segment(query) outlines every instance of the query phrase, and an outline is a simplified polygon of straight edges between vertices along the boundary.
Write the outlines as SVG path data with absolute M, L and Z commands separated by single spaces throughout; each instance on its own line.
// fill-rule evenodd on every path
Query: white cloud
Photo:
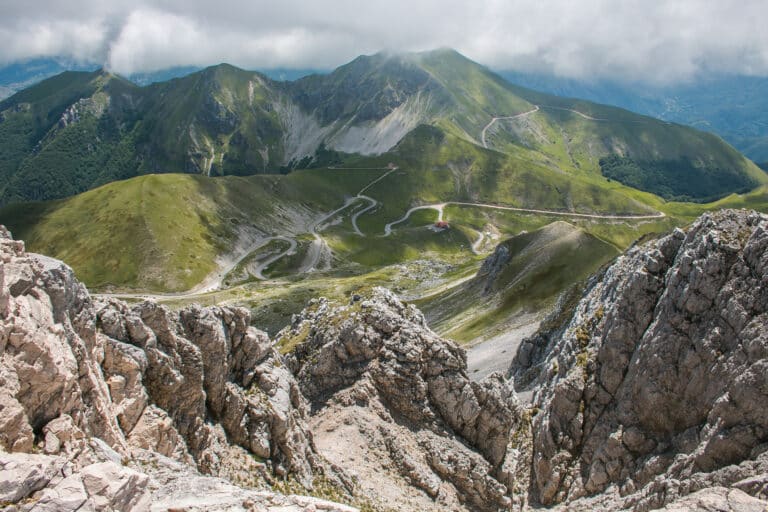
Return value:
M 360 54 L 381 50 L 408 51 L 450 46 L 493 68 L 544 71 L 578 78 L 599 77 L 669 81 L 687 79 L 703 71 L 730 72 L 768 75 L 768 32 L 760 25 L 768 16 L 766 0 L 489 0 L 395 0 L 365 3 L 351 0 L 280 0 L 218 0 L 98 1 L 60 2 L 56 0 L 21 2 L 0 1 L 0 63 L 40 56 L 61 56 L 106 63 L 117 72 L 126 73 L 186 65 L 200 66 L 224 62 L 250 68 L 279 67 L 333 68 Z
M 0 62 L 4 63 L 31 58 L 50 56 L 67 56 L 79 61 L 89 61 L 98 62 L 102 60 L 104 56 L 102 45 L 108 28 L 99 22 L 80 22 L 73 20 L 49 21 L 35 20 L 21 24 L 20 28 L 15 27 L 11 28 L 0 25 Z

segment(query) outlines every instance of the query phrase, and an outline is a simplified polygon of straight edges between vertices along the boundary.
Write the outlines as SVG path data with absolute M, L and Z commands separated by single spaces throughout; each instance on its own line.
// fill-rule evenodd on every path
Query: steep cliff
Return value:
M 597 494 L 607 508 L 630 507 L 636 510 L 649 510 L 703 488 L 713 486 L 745 486 L 742 480 L 760 474 L 764 485 L 768 478 L 768 217 L 744 211 L 722 211 L 701 218 L 685 231 L 678 230 L 659 240 L 629 250 L 591 284 L 567 321 L 524 342 L 510 371 L 518 386 L 536 389 L 535 406 L 541 410 L 532 422 L 532 498 L 546 505 Z

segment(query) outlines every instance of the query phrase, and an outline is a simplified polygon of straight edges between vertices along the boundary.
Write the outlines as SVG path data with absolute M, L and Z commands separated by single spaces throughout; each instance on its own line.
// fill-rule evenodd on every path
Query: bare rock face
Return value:
M 294 319 L 293 325 L 278 334 L 279 343 L 296 347 L 287 357 L 288 365 L 296 376 L 303 393 L 313 404 L 312 426 L 320 451 L 333 462 L 356 470 L 363 484 L 382 501 L 393 505 L 411 500 L 414 507 L 469 507 L 475 510 L 494 510 L 510 506 L 515 477 L 509 470 L 509 458 L 515 455 L 509 444 L 522 413 L 511 388 L 498 376 L 477 384 L 467 378 L 465 352 L 453 343 L 440 338 L 428 328 L 422 315 L 415 307 L 405 305 L 390 292 L 379 287 L 370 296 L 342 307 L 333 307 L 322 298 Z M 355 452 L 335 449 L 339 443 L 356 443 L 377 451 L 372 460 L 355 460 Z M 389 474 L 387 485 L 376 485 L 376 479 Z M 413 485 L 422 492 L 413 494 L 412 489 L 399 490 Z
M 104 358 L 105 339 L 97 334 L 95 319 L 87 290 L 75 280 L 70 270 L 62 265 L 48 269 L 49 260 L 38 261 L 36 257 L 25 253 L 23 242 L 0 238 L 3 280 L 0 290 L 0 376 L 1 383 L 0 401 L 4 406 L 0 424 L 0 447 L 8 451 L 27 452 L 32 449 L 36 436 L 41 436 L 47 424 L 63 417 L 71 418 L 73 424 L 88 435 L 99 437 L 120 451 L 128 449 L 123 434 L 111 410 L 111 400 L 108 387 L 102 376 L 100 365 Z
M 13 241 L 4 229 L 0 233 L 0 455 L 4 455 L 3 504 L 40 499 L 51 511 L 87 505 L 98 510 L 141 510 L 146 501 L 142 490 L 149 485 L 147 477 L 122 467 L 139 452 L 148 451 L 194 467 L 203 472 L 253 484 L 279 476 L 293 476 L 309 490 L 315 477 L 326 470 L 305 427 L 308 409 L 296 381 L 282 364 L 267 335 L 250 326 L 249 312 L 241 308 L 203 308 L 194 306 L 175 313 L 150 301 L 132 306 L 116 300 L 93 300 L 68 267 L 56 260 L 25 252 L 23 242 Z M 46 455 L 29 455 L 34 450 Z
M 679 230 L 657 241 L 630 250 L 593 283 L 558 336 L 540 336 L 529 341 L 525 354 L 519 354 L 510 373 L 524 383 L 534 367 L 538 376 L 535 404 L 543 411 L 533 419 L 533 498 L 545 505 L 573 501 L 586 496 L 613 494 L 609 508 L 653 509 L 706 487 L 730 487 L 745 478 L 768 472 L 768 217 L 744 211 L 724 211 L 702 217 L 685 232 Z M 719 496 L 730 501 L 730 492 Z
M 355 508 L 311 497 L 281 494 L 263 490 L 243 489 L 224 479 L 201 475 L 192 467 L 153 452 L 139 450 L 134 453 L 129 465 L 109 460 L 93 463 L 79 468 L 62 457 L 16 453 L 0 453 L 0 498 L 3 510 L 10 512 L 74 512 L 78 511 L 147 512 L 154 510 L 273 512 L 303 512 L 309 510 L 321 510 L 331 512 L 357 512 Z
M 118 366 L 106 365 L 107 374 L 116 372 L 117 378 L 108 377 L 111 387 L 118 389 L 118 409 L 127 412 L 117 417 L 130 427 L 129 437 L 141 447 L 154 450 L 167 456 L 190 454 L 204 471 L 217 474 L 229 442 L 238 445 L 259 457 L 272 460 L 279 474 L 293 473 L 310 486 L 313 470 L 320 466 L 303 425 L 306 407 L 295 380 L 280 364 L 278 357 L 266 335 L 249 326 L 248 310 L 233 308 L 202 308 L 195 305 L 176 313 L 148 301 L 131 308 L 119 301 L 112 300 L 97 306 L 96 316 L 103 332 L 113 341 L 110 351 L 116 355 L 107 361 Z M 134 406 L 149 402 L 156 405 L 150 408 Z M 209 417 L 215 418 L 217 426 L 204 420 Z M 221 436 L 216 426 L 221 427 L 225 436 Z M 134 437 L 133 430 L 137 425 L 139 430 Z

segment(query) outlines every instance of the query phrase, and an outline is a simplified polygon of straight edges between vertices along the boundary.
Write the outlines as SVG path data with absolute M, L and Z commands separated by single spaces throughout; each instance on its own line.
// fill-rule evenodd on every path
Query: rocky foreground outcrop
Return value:
M 567 322 L 524 342 L 510 371 L 517 384 L 536 390 L 535 406 L 539 412 L 532 421 L 532 498 L 547 506 L 595 495 L 583 508 L 627 508 L 647 510 L 663 506 L 677 498 L 712 487 L 738 489 L 763 499 L 768 498 L 768 245 L 768 217 L 753 212 L 723 211 L 703 216 L 686 231 L 678 230 L 659 240 L 631 249 L 591 283 Z M 720 490 L 718 496 L 728 496 L 728 489 Z
M 479 510 L 507 509 L 513 505 L 512 491 L 518 478 L 517 453 L 508 447 L 523 413 L 511 387 L 498 375 L 479 384 L 468 380 L 465 352 L 453 343 L 440 338 L 428 328 L 422 314 L 413 306 L 407 306 L 385 289 L 374 289 L 368 297 L 355 299 L 347 306 L 333 307 L 324 299 L 316 301 L 279 334 L 279 342 L 296 346 L 286 359 L 313 409 L 311 425 L 319 451 L 336 464 L 355 472 L 366 492 L 376 502 L 395 508 L 407 503 L 414 510 L 469 508 Z
M 164 503 L 164 495 L 186 495 L 195 507 L 209 500 L 214 510 L 225 509 L 224 503 L 245 509 L 292 504 L 293 498 L 249 493 L 213 476 L 254 488 L 265 487 L 276 478 L 289 475 L 310 490 L 316 477 L 334 478 L 314 450 L 310 433 L 306 429 L 307 405 L 293 376 L 286 370 L 267 335 L 250 326 L 249 311 L 239 308 L 202 308 L 194 306 L 175 313 L 150 301 L 131 306 L 117 300 L 94 300 L 62 262 L 24 252 L 23 242 L 13 241 L 4 229 L 0 234 L 0 452 L 0 499 L 0 503 L 23 510 L 146 510 L 150 503 Z M 150 459 L 149 470 L 139 463 Z
M 189 307 L 175 313 L 150 301 L 130 306 L 117 300 L 93 300 L 62 263 L 25 253 L 22 243 L 0 236 L 0 503 L 12 510 L 352 510 L 344 505 L 274 492 L 274 488 L 332 489 L 335 497 L 381 509 L 497 511 L 549 506 L 573 510 L 766 510 L 768 495 L 768 217 L 743 211 L 724 211 L 702 217 L 688 229 L 631 249 L 591 282 L 581 300 L 566 300 L 538 334 L 523 343 L 506 377 L 497 373 L 476 384 L 467 377 L 465 351 L 430 331 L 421 313 L 386 290 L 375 289 L 338 306 L 317 298 L 272 341 L 253 327 L 246 309 Z M 534 391 L 533 403 L 521 404 L 514 389 Z

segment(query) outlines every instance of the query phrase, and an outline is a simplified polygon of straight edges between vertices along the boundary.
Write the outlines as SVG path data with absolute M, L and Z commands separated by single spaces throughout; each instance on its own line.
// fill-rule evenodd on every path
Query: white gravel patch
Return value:
M 541 320 L 537 317 L 525 317 L 526 323 L 521 324 L 499 335 L 470 347 L 467 351 L 468 371 L 470 379 L 474 381 L 479 381 L 496 371 L 506 372 L 523 339 L 535 333 L 539 326 Z

